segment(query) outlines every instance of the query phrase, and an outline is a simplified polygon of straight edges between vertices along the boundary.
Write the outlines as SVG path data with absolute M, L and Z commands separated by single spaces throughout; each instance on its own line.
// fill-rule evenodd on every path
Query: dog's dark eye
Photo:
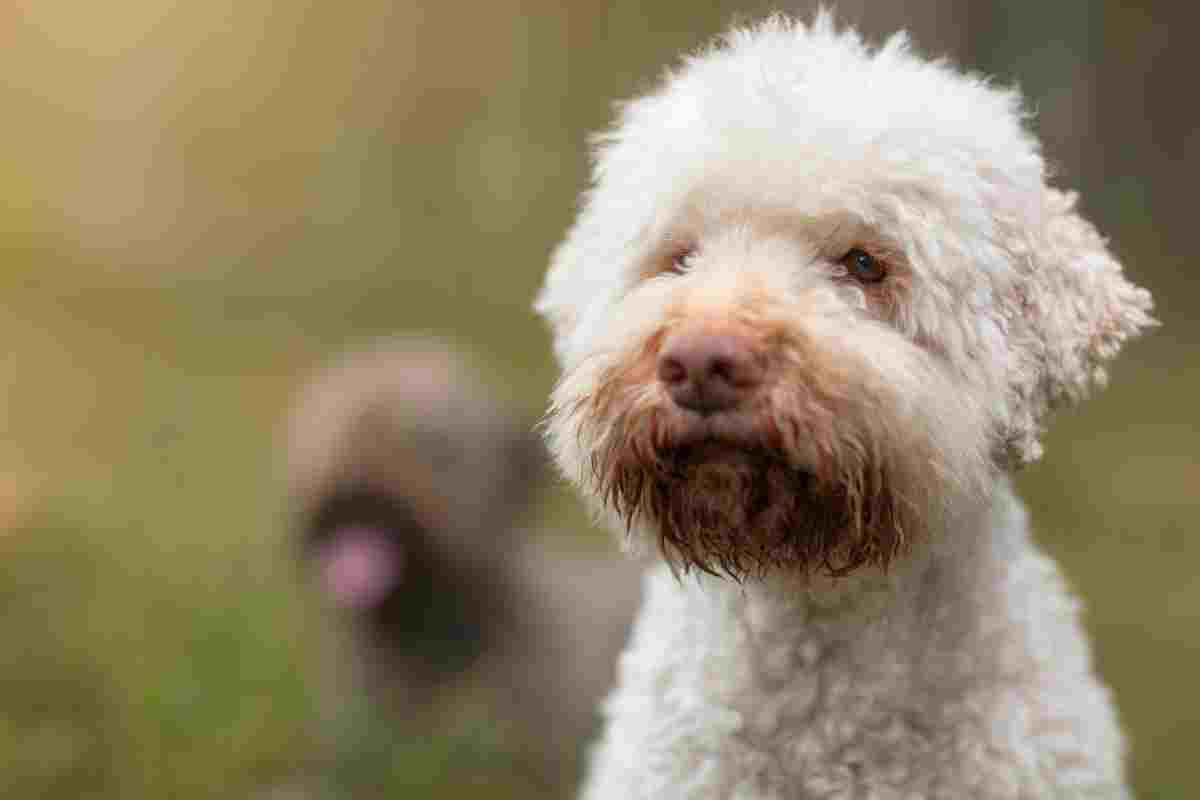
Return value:
M 860 248 L 853 248 L 839 261 L 847 270 L 850 276 L 863 283 L 876 283 L 882 281 L 887 274 L 886 264 Z
M 695 253 L 695 247 L 685 247 L 677 250 L 673 253 L 667 271 L 674 274 L 681 274 L 687 271 L 690 266 L 690 260 Z

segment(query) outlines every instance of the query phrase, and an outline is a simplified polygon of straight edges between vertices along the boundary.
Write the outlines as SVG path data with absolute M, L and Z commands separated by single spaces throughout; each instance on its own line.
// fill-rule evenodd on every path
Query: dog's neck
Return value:
M 952 514 L 935 530 L 924 531 L 910 551 L 884 571 L 872 568 L 838 578 L 822 574 L 796 575 L 779 571 L 740 584 L 703 575 L 696 583 L 704 594 L 728 596 L 752 629 L 779 632 L 803 626 L 805 638 L 817 636 L 832 641 L 850 640 L 868 630 L 917 630 L 939 616 L 951 615 L 936 604 L 952 597 L 957 606 L 952 615 L 956 620 L 970 619 L 969 606 L 993 603 L 1009 556 L 1024 549 L 1028 534 L 1024 510 L 1007 480 L 1000 482 L 987 500 Z

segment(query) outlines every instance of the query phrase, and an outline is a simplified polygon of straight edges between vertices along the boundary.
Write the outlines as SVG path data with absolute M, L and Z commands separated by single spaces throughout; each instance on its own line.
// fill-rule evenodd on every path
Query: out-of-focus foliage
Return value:
M 321 357 L 376 333 L 413 329 L 437 332 L 482 351 L 518 405 L 539 408 L 554 377 L 546 336 L 528 309 L 550 248 L 570 221 L 585 176 L 584 135 L 607 122 L 612 101 L 645 86 L 675 52 L 694 47 L 735 17 L 753 18 L 769 4 L 499 0 L 472 4 L 255 0 L 83 3 L 60 0 L 15 0 L 0 11 L 0 380 L 0 796 L 18 798 L 300 797 L 320 774 L 330 795 L 460 797 L 536 796 L 503 734 L 468 707 L 454 724 L 415 741 L 347 731 L 332 768 L 322 742 L 315 663 L 327 656 L 282 538 L 272 456 L 277 423 L 298 378 Z M 1164 327 L 1128 349 L 1108 392 L 1059 420 L 1043 462 L 1020 477 L 1041 535 L 1087 603 L 1098 659 L 1128 725 L 1140 798 L 1194 797 L 1192 745 L 1200 736 L 1200 561 L 1199 298 L 1192 246 L 1200 144 L 1196 49 L 1181 37 L 1200 19 L 1186 4 L 1144 8 L 1114 1 L 845 3 L 843 14 L 874 32 L 908 24 L 920 44 L 1024 87 L 1062 182 L 1082 188 L 1086 210 L 1113 239 L 1134 278 L 1155 291 Z M 602 543 L 562 494 L 546 513 L 578 524 L 581 539 Z

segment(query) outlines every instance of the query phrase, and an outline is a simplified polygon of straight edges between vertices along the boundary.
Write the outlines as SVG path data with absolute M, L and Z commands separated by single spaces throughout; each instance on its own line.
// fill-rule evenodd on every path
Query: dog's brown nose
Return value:
M 762 354 L 749 332 L 731 324 L 700 323 L 685 326 L 671 333 L 664 342 L 658 358 L 657 374 L 673 400 L 678 406 L 703 414 L 710 414 L 733 409 L 754 393 L 763 380 L 764 367 Z

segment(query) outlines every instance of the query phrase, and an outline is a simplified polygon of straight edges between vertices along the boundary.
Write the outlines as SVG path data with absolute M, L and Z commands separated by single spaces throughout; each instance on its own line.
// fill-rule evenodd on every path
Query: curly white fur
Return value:
M 810 26 L 779 17 L 730 34 L 671 73 L 657 91 L 626 104 L 614 129 L 598 138 L 593 184 L 576 223 L 556 253 L 537 307 L 551 322 L 563 371 L 548 421 L 550 445 L 561 467 L 599 508 L 615 502 L 635 545 L 658 541 L 659 518 L 635 469 L 655 469 L 645 452 L 678 433 L 668 403 L 649 370 L 658 337 L 681 318 L 721 314 L 765 332 L 780 376 L 759 405 L 752 442 L 794 468 L 837 484 L 857 503 L 873 472 L 894 494 L 887 521 L 905 529 L 843 576 L 787 567 L 788 555 L 753 560 L 742 584 L 708 575 L 678 577 L 667 565 L 650 571 L 646 604 L 628 650 L 585 792 L 587 800 L 655 798 L 1125 798 L 1122 740 L 1106 692 L 1094 675 L 1075 605 L 1053 565 L 1037 551 L 1005 472 L 1038 457 L 1048 411 L 1083 396 L 1124 341 L 1151 322 L 1149 294 L 1127 282 L 1099 234 L 1076 213 L 1074 195 L 1049 187 L 1038 144 L 1025 127 L 1018 94 L 915 56 L 902 34 L 873 49 L 822 13 Z M 892 272 L 883 288 L 857 286 L 838 265 L 841 254 L 859 246 L 885 255 Z M 711 434 L 746 440 L 745 428 L 708 423 Z M 682 248 L 690 254 L 686 269 L 662 267 Z M 737 535 L 707 540 L 737 548 Z

